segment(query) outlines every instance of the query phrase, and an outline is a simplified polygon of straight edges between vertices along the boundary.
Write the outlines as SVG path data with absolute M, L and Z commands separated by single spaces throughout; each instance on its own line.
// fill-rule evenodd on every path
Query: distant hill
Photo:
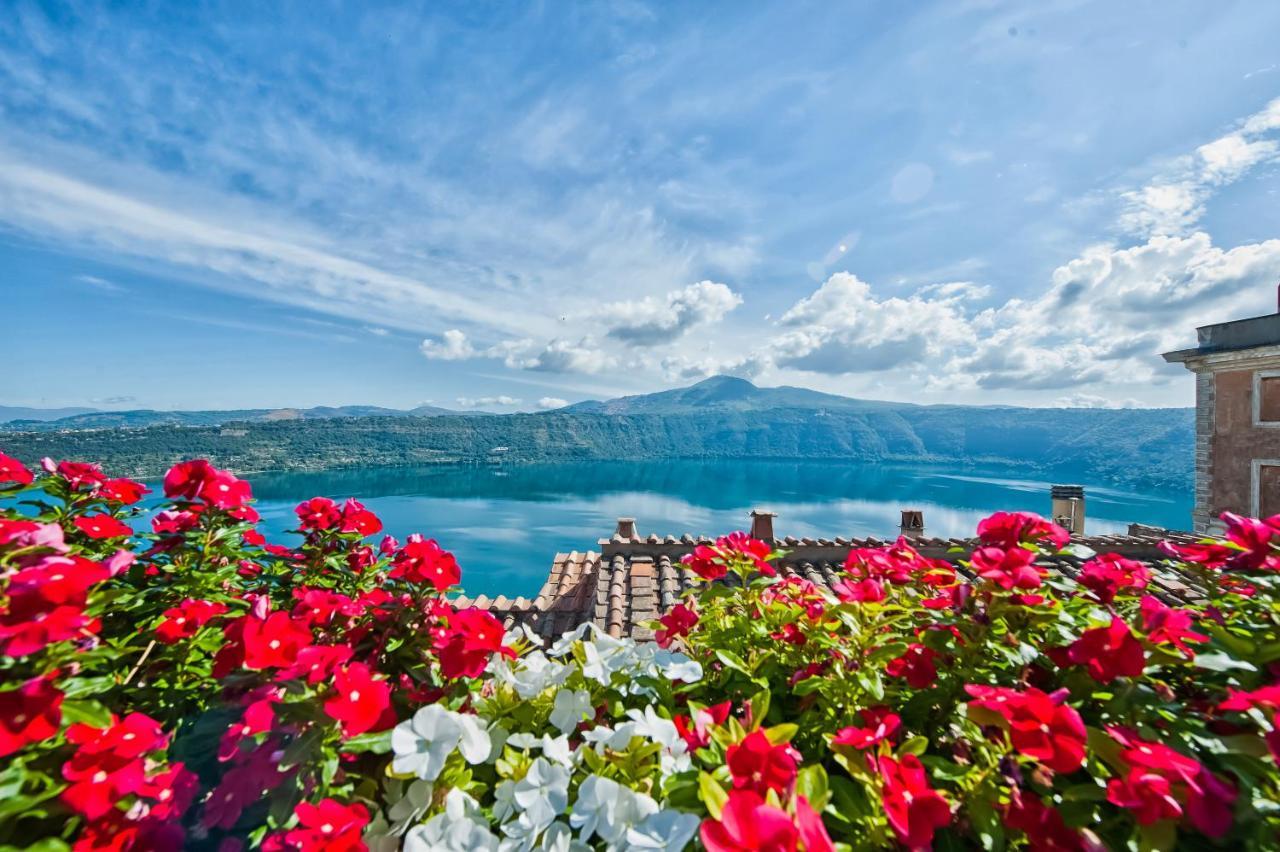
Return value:
M 0 429 L 49 431 L 58 430 L 141 428 L 161 425 L 180 426 L 215 426 L 231 422 L 264 422 L 362 417 L 442 416 L 459 413 L 447 409 L 424 405 L 410 410 L 402 410 L 371 406 L 352 405 L 333 407 L 223 410 L 163 411 L 146 409 L 122 411 L 99 411 L 91 409 L 34 409 L 0 408 Z M 3 417 L 5 411 L 26 412 L 25 416 Z M 42 417 L 59 411 L 69 413 Z
M 1028 473 L 1057 471 L 1101 481 L 1161 488 L 1191 487 L 1194 426 L 1192 409 L 1055 409 L 996 406 L 924 405 L 863 401 L 796 388 L 760 388 L 745 380 L 720 377 L 671 391 L 575 405 L 556 411 L 533 414 L 413 414 L 353 408 L 242 412 L 239 420 L 228 419 L 229 412 L 146 413 L 190 418 L 158 423 L 120 423 L 125 428 L 67 431 L 66 423 L 107 422 L 87 415 L 25 427 L 0 435 L 0 448 L 30 463 L 44 456 L 100 461 L 121 474 L 156 476 L 178 459 L 203 456 L 239 471 L 302 470 L 436 463 L 511 463 L 601 459 L 815 459 L 835 461 L 940 463 L 954 468 L 989 463 L 1018 465 Z
M 28 407 L 0 406 L 0 423 L 13 420 L 36 421 L 48 421 L 92 412 L 96 409 L 82 407 L 52 408 L 48 409 Z

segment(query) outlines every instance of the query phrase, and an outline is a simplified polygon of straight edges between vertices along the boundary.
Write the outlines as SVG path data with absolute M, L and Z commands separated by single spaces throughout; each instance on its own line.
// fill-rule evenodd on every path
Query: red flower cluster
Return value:
M 108 578 L 109 572 L 105 566 L 79 556 L 67 555 L 33 555 L 18 560 L 18 569 L 8 577 L 8 605 L 0 614 L 0 654 L 12 657 L 21 657 L 36 653 L 51 644 L 93 634 L 99 628 L 97 621 L 86 616 L 84 610 L 90 588 Z
M 1233 820 L 1232 809 L 1237 794 L 1234 788 L 1216 776 L 1197 760 L 1186 756 L 1163 744 L 1142 739 L 1125 729 L 1109 728 L 1108 733 L 1125 748 L 1120 757 L 1130 770 L 1124 777 L 1111 779 L 1107 787 L 1107 799 L 1114 804 L 1132 810 L 1139 825 L 1147 825 L 1164 820 L 1178 819 L 1185 815 L 1197 830 L 1210 837 L 1221 837 L 1229 831 Z
M 1102 684 L 1110 683 L 1118 677 L 1139 677 L 1145 669 L 1145 653 L 1140 642 L 1133 634 L 1127 623 L 1115 616 L 1109 626 L 1087 630 L 1073 643 L 1068 647 L 1066 657 L 1073 664 L 1084 665 L 1092 678 Z
M 882 782 L 882 802 L 890 825 L 900 841 L 912 849 L 928 848 L 937 829 L 948 824 L 951 820 L 950 807 L 944 798 L 929 786 L 927 773 L 917 756 L 907 753 L 897 760 L 889 757 L 878 758 L 877 765 Z
M 971 565 L 978 576 L 993 583 L 1002 590 L 1027 590 L 1039 588 L 1047 570 L 1035 564 L 1037 554 L 1017 544 L 1007 549 L 995 546 L 985 547 L 976 550 L 971 557 Z
M 420 536 L 412 535 L 394 556 L 389 576 L 393 578 L 403 578 L 414 584 L 430 583 L 437 591 L 444 592 L 458 583 L 461 577 L 461 571 L 453 554 L 442 549 L 434 539 L 424 539 Z
M 397 720 L 390 704 L 391 688 L 385 680 L 375 678 L 373 671 L 363 663 L 351 663 L 337 672 L 334 679 L 334 695 L 324 703 L 324 709 L 327 714 L 341 723 L 343 736 L 350 737 L 375 729 L 381 730 L 393 726 Z
M 710 742 L 710 727 L 721 725 L 728 719 L 732 705 L 729 700 L 709 707 L 694 710 L 688 715 L 676 715 L 672 721 L 691 752 L 707 746 Z
M 709 852 L 831 852 L 835 849 L 819 816 L 803 796 L 796 797 L 794 818 L 784 809 L 768 803 L 762 795 L 751 789 L 735 789 L 730 792 L 718 819 L 704 819 L 700 831 L 701 841 Z
M 27 680 L 20 688 L 0 692 L 0 757 L 8 756 L 30 743 L 41 742 L 55 735 L 60 729 L 62 716 L 61 707 L 64 695 L 54 684 L 55 673 Z
M 1002 512 L 997 512 L 982 520 L 977 527 L 978 536 L 982 542 L 1008 550 L 1023 544 L 1050 546 L 1057 551 L 1069 543 L 1070 535 L 1067 530 L 1033 513 L 1025 512 Z
M 937 678 L 937 669 L 934 661 L 940 656 L 936 651 L 920 643 L 911 643 L 902 655 L 889 661 L 884 670 L 890 677 L 903 677 L 912 689 L 923 689 L 932 686 Z
M 229 608 L 224 604 L 195 599 L 185 599 L 179 606 L 165 610 L 163 614 L 164 619 L 156 628 L 157 639 L 166 644 L 172 644 L 194 635 L 202 627 L 214 618 L 227 612 Z
M 480 676 L 495 652 L 513 658 L 516 651 L 503 644 L 504 632 L 501 623 L 488 612 L 473 607 L 456 611 L 447 616 L 447 624 L 435 641 L 435 650 L 439 659 L 442 674 L 447 678 L 474 678 Z
M 199 500 L 211 508 L 223 510 L 241 520 L 258 521 L 257 513 L 247 505 L 252 498 L 252 491 L 249 483 L 236 477 L 229 472 L 214 468 L 207 460 L 199 459 L 174 465 L 166 474 L 163 481 L 163 488 L 166 496 L 190 501 Z
M 362 852 L 367 849 L 362 837 L 363 830 L 370 820 L 368 809 L 361 803 L 343 804 L 331 798 L 326 798 L 315 804 L 305 802 L 298 804 L 294 812 L 298 821 L 298 828 L 270 836 L 261 847 L 268 852 L 282 852 L 287 849 L 299 852 Z
M 747 565 L 766 576 L 775 576 L 776 571 L 767 561 L 772 551 L 768 543 L 752 538 L 744 532 L 738 531 L 717 539 L 714 545 L 699 545 L 689 554 L 682 557 L 682 563 L 705 580 L 712 581 L 723 578 L 731 565 Z
M 9 483 L 21 486 L 30 485 L 33 481 L 34 477 L 31 471 L 19 461 L 3 453 L 0 453 L 0 485 Z
M 780 793 L 785 792 L 795 780 L 800 760 L 800 754 L 787 743 L 773 744 L 762 730 L 756 730 L 747 735 L 740 743 L 729 746 L 726 752 L 726 762 L 732 775 L 734 788 L 748 788 L 762 795 L 771 790 Z
M 655 633 L 655 640 L 661 647 L 666 648 L 675 640 L 688 634 L 696 625 L 698 621 L 698 615 L 695 609 L 682 603 L 675 606 L 666 614 L 659 619 L 662 626 Z
M 995 723 L 1008 732 L 1013 748 L 1019 753 L 1034 759 L 1055 772 L 1068 773 L 1080 768 L 1085 760 L 1087 733 L 1084 722 L 1077 711 L 1064 703 L 1065 693 L 1049 695 L 1035 688 L 1020 691 L 1008 688 L 969 684 L 965 690 L 975 699 L 968 704 L 970 716 L 983 723 Z
M 1082 564 L 1078 580 L 1080 584 L 1091 590 L 1100 602 L 1107 605 L 1111 604 L 1119 593 L 1144 589 L 1149 584 L 1150 572 L 1143 563 L 1123 557 L 1118 554 L 1111 553 L 1098 556 Z
M 382 529 L 381 521 L 360 503 L 353 499 L 347 499 L 341 510 L 333 500 L 323 497 L 314 497 L 298 505 L 295 510 L 303 530 L 314 531 L 330 530 L 336 528 L 343 533 L 356 532 L 363 537 L 376 534 Z
M 833 747 L 842 746 L 862 750 L 873 748 L 882 742 L 890 742 L 901 728 L 901 717 L 886 706 L 863 708 L 861 716 L 865 726 L 851 726 L 840 729 L 830 742 Z
M 109 514 L 101 513 L 100 514 L 80 516 L 74 519 L 73 524 L 88 537 L 96 540 L 116 538 L 131 536 L 134 530 Z

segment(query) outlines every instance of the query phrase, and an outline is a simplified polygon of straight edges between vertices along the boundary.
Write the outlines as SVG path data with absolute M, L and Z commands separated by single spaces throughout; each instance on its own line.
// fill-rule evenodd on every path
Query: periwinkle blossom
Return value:
M 661 770 L 664 777 L 686 770 L 691 766 L 691 760 L 687 752 L 687 744 L 679 734 L 674 722 L 658 715 L 654 707 L 650 705 L 642 710 L 632 708 L 626 714 L 632 721 L 632 730 L 635 734 L 649 739 L 663 747 L 660 757 Z
M 700 819 L 697 815 L 666 808 L 651 814 L 634 826 L 628 829 L 626 836 L 626 847 L 629 852 L 638 852 L 638 850 L 682 850 L 690 843 L 700 824 Z
M 621 843 L 626 837 L 628 830 L 659 810 L 657 803 L 650 797 L 602 776 L 591 775 L 580 786 L 570 819 L 571 825 L 580 829 L 580 836 L 583 841 L 589 841 L 593 835 L 597 835 L 611 847 Z
M 550 723 L 562 733 L 567 734 L 575 730 L 580 722 L 590 718 L 594 715 L 594 708 L 589 691 L 579 690 L 559 689 L 555 695 L 553 709 L 550 715 Z
M 476 801 L 459 789 L 452 789 L 446 797 L 444 812 L 433 817 L 424 824 L 414 828 L 405 837 L 404 852 L 489 852 L 498 852 L 500 839 L 490 831 Z
M 524 778 L 516 783 L 512 795 L 519 814 L 516 820 L 503 825 L 503 832 L 512 840 L 532 848 L 538 837 L 568 805 L 568 790 L 571 772 L 564 767 L 553 764 L 544 757 L 539 757 L 532 762 Z
M 530 700 L 549 688 L 563 684 L 572 671 L 571 667 L 548 659 L 542 651 L 538 650 L 510 664 L 495 672 L 495 677 L 502 683 L 512 686 L 520 697 L 526 700 Z
M 411 719 L 397 725 L 392 732 L 391 743 L 393 752 L 392 771 L 399 775 L 411 775 L 427 781 L 435 781 L 443 770 L 449 756 L 456 750 L 460 750 L 464 759 L 471 764 L 483 763 L 491 753 L 491 738 L 480 720 L 469 714 L 456 713 L 436 704 L 420 708 Z
M 411 826 L 418 822 L 431 805 L 434 791 L 431 782 L 416 778 L 401 791 L 399 799 L 394 802 L 387 811 L 387 815 L 391 822 L 391 834 L 401 835 Z

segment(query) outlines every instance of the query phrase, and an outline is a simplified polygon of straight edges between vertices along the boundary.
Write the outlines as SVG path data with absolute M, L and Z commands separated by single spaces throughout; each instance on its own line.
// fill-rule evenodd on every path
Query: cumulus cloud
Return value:
M 552 410 L 562 408 L 570 404 L 567 400 L 555 397 L 542 397 L 537 402 L 537 407 L 542 410 Z
M 660 364 L 664 376 L 671 381 L 698 380 L 716 375 L 728 375 L 746 379 L 754 379 L 772 366 L 772 359 L 769 352 L 763 351 L 743 356 L 722 358 L 714 356 L 695 358 L 677 355 L 664 358 Z
M 670 342 L 682 336 L 695 327 L 719 322 L 724 316 L 742 303 L 742 298 L 725 284 L 711 281 L 702 281 L 668 293 L 665 297 L 615 303 L 604 308 L 598 316 L 606 328 L 608 336 L 632 346 L 652 346 Z
M 464 332 L 457 329 L 451 329 L 444 332 L 439 340 L 424 339 L 420 346 L 420 350 L 425 357 L 434 360 L 444 360 L 449 361 L 470 359 L 477 356 L 477 352 L 472 346 Z
M 615 365 L 618 359 L 594 345 L 590 337 L 575 341 L 556 338 L 544 344 L 531 340 L 506 341 L 489 349 L 486 354 L 502 358 L 507 368 L 556 373 L 598 373 Z
M 475 398 L 459 397 L 455 401 L 459 407 L 467 409 L 493 407 L 509 407 L 521 404 L 521 399 L 505 395 L 498 395 Z
M 1056 407 L 1071 408 L 1106 409 L 1133 408 L 1143 407 L 1137 400 L 1129 399 L 1118 400 L 1085 393 L 1077 393 L 1058 398 L 1055 402 Z

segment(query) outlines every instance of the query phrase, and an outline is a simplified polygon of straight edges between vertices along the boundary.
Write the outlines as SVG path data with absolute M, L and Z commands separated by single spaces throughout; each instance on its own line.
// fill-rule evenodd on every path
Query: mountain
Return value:
M 1155 488 L 1189 488 L 1192 480 L 1194 424 L 1192 409 L 1058 409 L 891 403 L 858 400 L 796 388 L 760 388 L 745 380 L 719 377 L 685 388 L 600 402 L 582 403 L 549 413 L 493 415 L 315 414 L 353 409 L 255 411 L 231 425 L 226 412 L 182 412 L 194 420 L 121 430 L 34 423 L 0 436 L 0 449 L 31 463 L 44 456 L 100 461 L 117 474 L 154 477 L 181 458 L 204 457 L 238 471 L 305 470 L 447 463 L 518 463 L 583 460 L 708 459 L 737 460 L 772 459 L 943 464 L 957 471 L 978 464 L 1017 465 L 1022 475 L 1051 474 Z M 192 422 L 203 415 L 217 422 Z
M 131 428 L 145 428 L 162 425 L 190 427 L 219 425 L 232 422 L 266 422 L 368 417 L 436 416 L 460 414 L 447 409 L 424 405 L 407 411 L 374 406 L 352 405 L 334 407 L 222 410 L 162 411 L 145 409 L 124 411 L 98 411 L 90 409 L 73 409 L 55 410 L 0 408 L 0 430 L 27 430 L 44 431 Z M 27 412 L 4 422 L 3 415 L 5 411 Z M 50 417 L 57 411 L 69 412 Z
M 93 412 L 95 409 L 84 407 L 72 407 L 47 409 L 15 406 L 0 406 L 0 423 L 13 420 L 43 421 L 54 420 L 71 416 Z

